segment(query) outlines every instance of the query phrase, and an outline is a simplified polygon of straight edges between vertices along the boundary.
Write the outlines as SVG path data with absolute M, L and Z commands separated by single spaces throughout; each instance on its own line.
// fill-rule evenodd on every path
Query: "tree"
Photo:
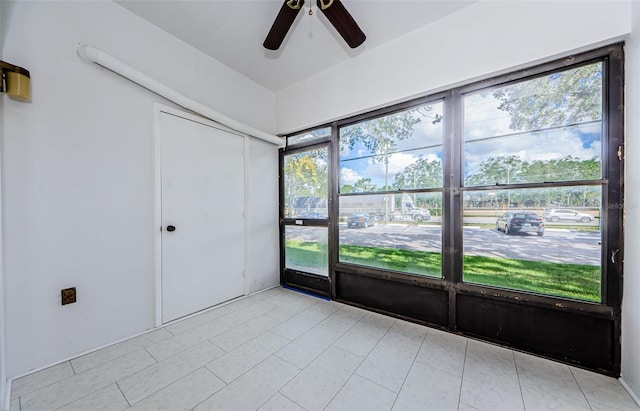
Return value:
M 354 191 L 354 186 L 349 184 L 345 184 L 341 186 L 340 191 L 342 193 L 353 193 Z
M 574 126 L 581 122 L 602 119 L 602 63 L 595 63 L 503 87 L 495 90 L 493 96 L 501 102 L 497 108 L 510 114 L 510 129 L 517 131 L 540 130 L 546 128 L 562 126 Z M 602 175 L 602 165 L 597 157 L 587 160 L 581 160 L 570 155 L 563 158 L 554 160 L 539 160 L 522 164 L 520 173 L 525 182 L 545 182 L 600 179 Z M 527 195 L 527 201 L 537 204 L 572 206 L 586 206 L 600 203 L 599 191 L 595 187 L 579 186 L 570 186 L 562 188 L 534 191 Z
M 425 158 L 421 158 L 414 163 L 408 166 L 400 173 L 396 174 L 394 186 L 395 189 L 404 189 L 427 188 L 441 187 L 443 180 L 443 171 L 441 162 L 437 160 L 429 161 Z
M 287 207 L 291 209 L 295 208 L 294 204 L 297 197 L 315 197 L 327 199 L 328 193 L 328 172 L 326 162 L 318 155 L 322 153 L 315 152 L 305 152 L 304 155 L 291 155 L 286 158 L 285 169 L 285 197 Z
M 514 84 L 496 89 L 493 93 L 494 97 L 500 101 L 499 109 L 508 112 L 511 118 L 510 126 L 511 130 L 536 130 L 550 127 L 573 124 L 583 121 L 602 119 L 602 63 L 596 63 Z
M 569 155 L 560 159 L 541 161 L 543 160 L 537 160 L 530 163 L 524 163 L 522 174 L 527 182 L 547 182 L 563 180 L 591 180 L 601 178 L 601 164 L 597 156 L 587 160 L 580 160 L 579 158 Z
M 385 167 L 385 180 L 384 187 L 388 189 L 389 160 L 392 153 L 396 150 L 398 142 L 408 138 L 413 135 L 414 126 L 420 122 L 421 118 L 416 115 L 417 109 L 403 111 L 403 112 L 358 123 L 345 127 L 341 131 L 340 142 L 351 150 L 355 147 L 357 143 L 362 143 L 373 156 L 370 160 L 374 163 L 384 163 Z M 388 220 L 388 210 L 385 210 L 385 220 Z
M 601 179 L 601 163 L 597 157 L 586 160 L 580 160 L 576 157 L 568 156 L 559 159 L 547 160 L 535 160 L 530 163 L 521 160 L 516 156 L 489 158 L 481 163 L 478 172 L 465 178 L 466 186 L 518 183 L 591 180 Z M 551 206 L 574 206 L 578 207 L 597 206 L 600 200 L 599 188 L 579 185 L 558 188 L 548 189 L 496 190 L 492 197 L 499 203 L 522 203 L 528 207 Z M 468 200 L 472 202 L 487 200 L 476 196 Z
M 388 173 L 389 159 L 392 153 L 396 150 L 398 142 L 408 138 L 413 135 L 414 126 L 420 122 L 421 118 L 415 115 L 416 109 L 412 109 L 407 111 L 358 123 L 341 129 L 341 144 L 346 145 L 350 150 L 354 148 L 358 142 L 362 143 L 373 156 L 371 161 L 375 163 L 385 163 L 385 187 L 389 187 L 388 180 Z
M 375 191 L 376 189 L 376 185 L 372 182 L 371 178 L 360 178 L 353 186 L 353 191 L 356 192 L 368 192 Z
M 524 162 L 519 157 L 515 155 L 509 156 L 500 156 L 495 158 L 491 157 L 481 163 L 478 172 L 468 176 L 465 180 L 465 184 L 470 186 L 475 185 L 508 184 L 521 182 Z

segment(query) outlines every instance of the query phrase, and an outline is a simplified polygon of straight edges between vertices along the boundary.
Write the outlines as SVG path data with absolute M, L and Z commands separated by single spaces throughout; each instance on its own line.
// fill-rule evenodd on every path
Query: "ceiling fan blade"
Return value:
M 282 43 L 294 21 L 298 13 L 304 4 L 304 0 L 285 0 L 263 44 L 266 49 L 273 50 L 277 50 Z
M 340 0 L 317 0 L 317 6 L 327 18 L 351 48 L 355 48 L 362 44 L 367 38 L 360 28 L 351 15 L 346 9 Z

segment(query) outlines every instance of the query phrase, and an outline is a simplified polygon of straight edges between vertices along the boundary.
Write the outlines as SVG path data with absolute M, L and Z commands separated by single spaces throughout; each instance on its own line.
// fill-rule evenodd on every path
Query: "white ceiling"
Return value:
M 365 43 L 356 49 L 350 49 L 339 35 L 317 8 L 315 0 L 307 0 L 279 50 L 275 51 L 266 50 L 262 44 L 283 1 L 277 0 L 114 0 L 119 4 L 137 15 L 267 88 L 273 91 L 284 89 L 310 76 L 397 38 L 469 5 L 475 0 L 342 0 L 345 6 L 367 36 Z M 314 15 L 308 14 L 310 4 Z M 434 38 L 434 43 L 442 40 Z

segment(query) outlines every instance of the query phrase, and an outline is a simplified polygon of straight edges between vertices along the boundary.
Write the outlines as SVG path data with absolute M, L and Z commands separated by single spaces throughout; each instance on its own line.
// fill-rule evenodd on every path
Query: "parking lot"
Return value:
M 507 235 L 492 228 L 464 227 L 464 252 L 469 255 L 480 255 L 524 260 L 579 264 L 600 265 L 600 231 L 582 231 L 547 228 L 543 237 L 530 234 Z M 436 225 L 417 225 L 397 224 L 377 225 L 366 228 L 348 228 L 341 223 L 340 228 L 340 244 L 346 244 L 377 247 L 384 247 L 437 252 L 441 251 L 441 227 Z

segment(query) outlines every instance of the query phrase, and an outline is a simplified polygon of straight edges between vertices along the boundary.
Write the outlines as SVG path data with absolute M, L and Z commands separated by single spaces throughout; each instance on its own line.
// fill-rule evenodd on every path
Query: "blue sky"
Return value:
M 477 171 L 481 162 L 490 157 L 515 155 L 524 161 L 549 160 L 562 158 L 569 155 L 584 160 L 601 156 L 601 122 L 586 122 L 578 126 L 558 128 L 536 133 L 516 133 L 509 128 L 510 118 L 508 113 L 497 108 L 499 104 L 491 92 L 480 92 L 465 96 L 465 135 L 464 172 L 466 176 Z M 389 185 L 395 181 L 395 175 L 421 158 L 442 161 L 443 121 L 434 125 L 431 120 L 425 117 L 416 127 L 412 137 L 398 142 L 397 151 L 389 157 Z M 379 187 L 384 186 L 385 168 L 383 162 L 375 162 L 371 154 L 362 143 L 357 143 L 351 151 L 346 147 L 341 147 L 340 184 L 352 184 L 364 177 L 371 178 L 373 183 Z M 426 115 L 442 114 L 442 103 L 432 104 L 432 109 Z

